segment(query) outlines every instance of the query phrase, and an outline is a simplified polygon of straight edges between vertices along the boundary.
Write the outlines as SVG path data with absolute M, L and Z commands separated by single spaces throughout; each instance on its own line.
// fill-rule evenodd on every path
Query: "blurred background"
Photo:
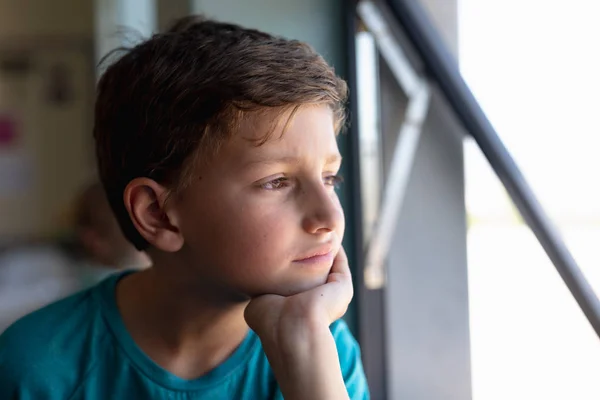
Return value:
M 600 399 L 600 341 L 478 147 L 455 114 L 393 11 L 395 3 L 419 3 L 475 96 L 596 292 L 600 294 L 600 156 L 600 122 L 598 118 L 600 83 L 600 4 L 590 0 L 399 0 L 365 2 L 325 0 L 0 0 L 0 331 L 26 313 L 90 285 L 121 268 L 147 268 L 149 261 L 124 241 L 96 180 L 92 138 L 94 85 L 102 70 L 97 63 L 110 50 L 162 30 L 175 18 L 196 12 L 309 42 L 350 82 L 351 127 L 340 139 L 346 184 L 339 190 L 348 225 L 345 241 L 354 270 L 357 292 L 346 319 L 359 340 L 374 399 L 568 399 Z M 430 82 L 431 98 L 424 112 L 421 129 L 408 154 L 394 151 L 407 134 L 403 128 L 412 94 L 398 74 Z M 392 216 L 382 278 L 370 283 L 364 261 L 383 217 Z M 385 214 L 383 205 L 395 178 L 405 183 L 396 193 L 396 212 Z
M 591 1 L 526 1 L 459 0 L 459 41 L 461 70 L 477 98 L 556 226 L 596 293 L 600 293 L 600 161 L 597 152 L 600 148 L 600 100 L 596 94 L 600 89 L 600 46 L 599 3 Z M 465 146 L 466 202 L 469 215 L 468 254 L 473 386 L 475 398 L 593 399 L 600 397 L 600 342 L 532 233 L 518 216 L 508 197 L 473 143 L 468 140 Z

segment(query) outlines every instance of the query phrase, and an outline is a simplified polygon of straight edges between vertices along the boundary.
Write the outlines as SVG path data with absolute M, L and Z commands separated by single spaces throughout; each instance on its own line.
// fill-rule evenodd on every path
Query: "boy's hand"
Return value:
M 341 247 L 335 258 L 327 279 L 326 283 L 310 290 L 290 296 L 270 295 L 265 295 L 255 298 L 250 302 L 245 311 L 245 318 L 250 327 L 261 336 L 267 334 L 274 329 L 286 329 L 290 323 L 295 325 L 298 323 L 307 324 L 306 328 L 316 328 L 316 325 L 322 325 L 327 327 L 336 320 L 342 317 L 345 313 L 353 295 L 352 279 L 345 250 Z
M 276 295 L 264 295 L 251 300 L 245 311 L 245 317 L 248 324 L 258 335 L 283 393 L 286 399 L 347 399 L 347 393 L 341 372 L 335 341 L 329 329 L 330 324 L 343 316 L 353 295 L 352 279 L 345 251 L 340 248 L 327 279 L 326 283 L 313 289 L 288 297 Z

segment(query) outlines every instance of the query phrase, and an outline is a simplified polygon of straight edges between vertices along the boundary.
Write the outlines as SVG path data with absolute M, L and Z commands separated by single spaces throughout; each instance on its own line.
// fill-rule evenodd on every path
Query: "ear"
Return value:
M 176 213 L 168 207 L 166 200 L 169 192 L 167 188 L 148 178 L 136 178 L 129 183 L 124 191 L 124 203 L 128 211 L 130 217 L 137 231 L 154 247 L 160 250 L 168 252 L 175 252 L 181 249 L 184 243 L 184 239 L 179 228 Z

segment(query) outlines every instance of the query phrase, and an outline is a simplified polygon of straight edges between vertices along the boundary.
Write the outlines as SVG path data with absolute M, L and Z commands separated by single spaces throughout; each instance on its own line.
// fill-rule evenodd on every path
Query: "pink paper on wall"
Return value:
M 17 125 L 15 120 L 13 117 L 6 115 L 0 115 L 0 149 L 5 148 L 11 147 L 16 142 L 17 136 Z

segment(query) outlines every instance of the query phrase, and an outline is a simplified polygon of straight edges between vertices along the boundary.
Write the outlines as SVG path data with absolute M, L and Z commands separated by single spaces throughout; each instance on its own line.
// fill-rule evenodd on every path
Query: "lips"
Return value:
M 322 262 L 327 261 L 333 258 L 333 246 L 330 242 L 329 244 L 323 245 L 305 253 L 300 257 L 293 261 L 303 263 L 309 263 Z

